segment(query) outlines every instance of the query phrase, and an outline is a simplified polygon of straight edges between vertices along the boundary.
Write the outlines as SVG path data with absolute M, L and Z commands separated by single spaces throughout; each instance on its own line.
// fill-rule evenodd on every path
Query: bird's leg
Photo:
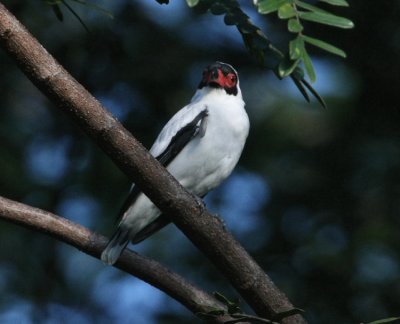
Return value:
M 203 199 L 201 198 L 203 197 L 198 197 L 197 195 L 193 194 L 192 195 L 196 202 L 198 206 L 198 207 L 201 211 L 202 212 L 206 207 L 206 205 Z

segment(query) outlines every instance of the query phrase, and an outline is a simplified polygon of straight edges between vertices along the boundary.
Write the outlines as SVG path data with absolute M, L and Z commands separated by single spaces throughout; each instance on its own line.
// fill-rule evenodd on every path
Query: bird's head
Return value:
M 215 62 L 204 69 L 202 79 L 199 85 L 199 89 L 206 87 L 221 89 L 225 90 L 227 94 L 236 96 L 238 93 L 239 82 L 238 75 L 235 69 L 230 65 L 225 63 L 219 62 Z

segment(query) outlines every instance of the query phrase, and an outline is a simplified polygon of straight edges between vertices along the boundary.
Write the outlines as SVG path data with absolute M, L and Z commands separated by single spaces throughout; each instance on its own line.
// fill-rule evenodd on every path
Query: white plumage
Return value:
M 161 157 L 160 162 L 165 158 L 166 151 L 172 152 L 171 157 L 165 164 L 167 169 L 184 187 L 197 196 L 202 197 L 221 183 L 232 171 L 238 161 L 244 146 L 249 130 L 249 121 L 244 106 L 236 71 L 228 64 L 217 62 L 206 69 L 203 74 L 203 79 L 190 103 L 175 114 L 164 127 L 151 147 L 150 152 L 154 157 Z M 118 229 L 102 254 L 102 259 L 105 263 L 114 264 L 130 240 L 138 242 L 160 228 L 167 224 L 167 222 L 161 222 L 162 224 L 142 237 L 136 240 L 136 236 L 148 226 L 159 221 L 163 218 L 158 208 L 142 193 L 138 193 L 134 198 L 131 205 L 124 211 Z M 174 145 L 180 149 L 175 156 L 172 149 Z M 183 138 L 188 134 L 190 135 L 189 140 Z

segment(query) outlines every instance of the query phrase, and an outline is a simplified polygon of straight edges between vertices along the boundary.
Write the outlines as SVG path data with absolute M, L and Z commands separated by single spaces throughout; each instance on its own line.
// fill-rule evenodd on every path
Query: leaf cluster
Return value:
M 245 45 L 249 52 L 259 65 L 273 70 L 279 79 L 290 76 L 307 101 L 309 101 L 308 89 L 318 100 L 325 107 L 324 101 L 304 78 L 305 72 L 299 63 L 302 63 L 309 79 L 314 83 L 316 79 L 316 74 L 305 44 L 313 45 L 334 54 L 345 57 L 344 51 L 324 41 L 305 35 L 303 21 L 314 22 L 340 28 L 352 28 L 353 24 L 350 20 L 336 15 L 300 0 L 254 0 L 254 4 L 257 8 L 259 13 L 265 15 L 277 12 L 279 18 L 287 20 L 288 31 L 297 35 L 289 44 L 289 51 L 286 55 L 274 46 L 262 30 L 253 24 L 249 18 L 243 11 L 237 0 L 186 0 L 189 6 L 201 12 L 208 11 L 215 15 L 224 15 L 224 21 L 226 25 L 232 25 L 236 26 L 242 37 Z M 349 6 L 345 0 L 319 0 L 328 4 L 336 6 Z
M 316 82 L 316 73 L 306 45 L 316 46 L 328 52 L 346 58 L 345 52 L 337 47 L 325 41 L 306 35 L 304 31 L 304 21 L 322 24 L 334 27 L 347 29 L 354 26 L 351 20 L 333 14 L 325 10 L 301 0 L 254 0 L 253 2 L 260 14 L 265 15 L 276 13 L 280 19 L 287 20 L 287 30 L 297 36 L 289 42 L 288 52 L 285 54 L 273 45 L 268 37 L 258 26 L 254 25 L 241 8 L 237 0 L 186 0 L 188 6 L 201 13 L 210 12 L 214 15 L 224 15 L 224 24 L 236 26 L 241 35 L 246 48 L 259 65 L 265 68 L 273 70 L 277 77 L 281 79 L 290 76 L 293 81 L 306 100 L 310 102 L 309 92 L 325 107 L 325 102 L 305 79 L 305 73 L 311 82 Z M 60 5 L 64 5 L 80 22 L 87 31 L 88 29 L 80 17 L 65 0 L 42 0 L 50 5 L 59 20 L 64 20 Z M 111 13 L 106 10 L 84 0 L 70 0 L 79 4 L 91 7 L 111 17 Z M 334 6 L 348 6 L 347 0 L 318 0 L 322 2 Z M 156 0 L 161 4 L 168 4 L 168 1 Z
M 302 62 L 309 78 L 314 83 L 316 79 L 316 74 L 311 60 L 306 48 L 306 44 L 312 45 L 331 53 L 345 58 L 346 55 L 344 51 L 322 40 L 311 37 L 304 34 L 304 26 L 303 21 L 307 21 L 327 25 L 334 27 L 347 29 L 355 26 L 349 19 L 335 15 L 327 11 L 303 1 L 299 0 L 258 0 L 255 3 L 258 8 L 258 12 L 262 14 L 270 14 L 276 12 L 279 18 L 287 21 L 287 27 L 289 32 L 296 34 L 296 36 L 289 44 L 289 62 L 282 61 L 278 69 L 280 77 L 284 77 L 291 74 L 296 67 Z M 319 0 L 323 2 L 336 6 L 349 6 L 345 0 Z

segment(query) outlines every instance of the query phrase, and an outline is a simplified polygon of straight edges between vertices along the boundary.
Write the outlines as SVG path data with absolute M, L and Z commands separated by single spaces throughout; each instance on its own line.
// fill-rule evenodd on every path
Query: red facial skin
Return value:
M 237 82 L 236 75 L 233 73 L 229 73 L 225 76 L 221 70 L 218 70 L 218 78 L 213 77 L 211 72 L 206 70 L 203 74 L 203 81 L 207 84 L 214 83 L 218 84 L 221 88 L 231 88 L 235 86 Z

